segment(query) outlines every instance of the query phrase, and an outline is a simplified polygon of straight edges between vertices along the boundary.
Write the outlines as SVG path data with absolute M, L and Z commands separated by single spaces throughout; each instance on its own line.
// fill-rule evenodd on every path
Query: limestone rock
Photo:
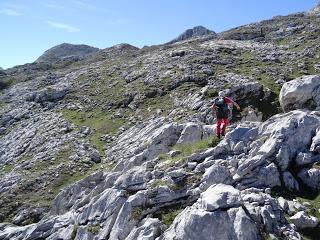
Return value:
M 319 190 L 320 188 L 320 169 L 314 168 L 309 169 L 305 168 L 298 173 L 299 178 L 306 184 L 306 185 L 315 190 Z
M 207 211 L 211 212 L 220 209 L 226 209 L 235 207 L 239 207 L 241 204 L 240 192 L 236 189 L 229 185 L 222 184 L 218 184 L 210 187 L 205 192 L 201 194 L 200 198 L 198 201 L 201 206 L 201 208 Z
M 311 228 L 313 228 L 317 226 L 319 222 L 319 220 L 315 217 L 311 216 L 307 216 L 305 212 L 303 211 L 297 212 L 294 216 L 290 217 L 290 219 L 298 229 Z
M 285 111 L 301 108 L 315 109 L 320 106 L 320 76 L 318 75 L 316 76 L 306 76 L 291 81 L 284 84 L 281 90 L 279 98 L 280 103 L 282 107 Z
M 202 137 L 202 127 L 195 123 L 188 123 L 184 128 L 177 142 L 179 144 L 190 144 L 196 142 L 198 142 Z

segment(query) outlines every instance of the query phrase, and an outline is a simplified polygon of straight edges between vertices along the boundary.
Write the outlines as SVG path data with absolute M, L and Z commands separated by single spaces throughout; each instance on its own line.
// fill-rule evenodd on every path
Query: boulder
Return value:
M 315 109 L 320 106 L 320 75 L 315 75 L 311 76 L 305 76 L 285 83 L 282 87 L 279 98 L 280 103 L 283 110 L 287 111 L 300 108 Z
M 227 209 L 240 206 L 242 201 L 241 199 L 239 190 L 238 190 L 234 188 L 230 185 L 220 184 L 216 185 L 214 185 L 209 188 L 204 192 L 202 193 L 198 202 L 201 206 L 201 208 L 207 211 L 211 212 L 220 209 Z
M 252 240 L 260 239 L 260 235 L 256 225 L 255 224 L 246 213 L 242 207 L 233 208 L 223 211 L 224 210 L 219 210 L 211 212 L 195 206 L 188 207 L 179 214 L 175 219 L 173 223 L 165 233 L 158 238 L 160 240 L 193 240 L 195 239 L 208 240 L 232 239 L 237 240 L 243 239 Z
M 297 181 L 289 171 L 285 171 L 283 174 L 283 181 L 286 188 L 292 191 L 292 190 L 299 191 L 299 185 Z
M 126 240 L 134 240 L 138 239 L 145 240 L 153 240 L 161 234 L 161 229 L 162 223 L 158 220 L 160 219 L 152 218 L 144 218 L 139 225 L 135 227 L 125 239 Z
M 187 123 L 184 128 L 177 142 L 179 144 L 189 144 L 200 141 L 202 137 L 202 129 L 201 125 L 194 123 Z
M 59 86 L 54 88 L 50 87 L 38 91 L 32 92 L 33 93 L 27 95 L 26 98 L 27 101 L 33 101 L 39 103 L 49 102 L 53 102 L 57 101 L 61 99 L 68 93 L 69 89 L 68 87 L 63 86 Z
M 308 152 L 311 140 L 320 123 L 320 117 L 305 110 L 296 110 L 288 113 L 275 115 L 262 124 L 259 128 L 256 137 L 250 146 L 248 155 L 244 158 L 240 160 L 236 174 L 233 178 L 236 180 L 247 174 L 250 175 L 252 170 L 262 165 L 269 166 L 265 164 L 269 161 L 274 161 L 274 162 L 281 172 L 285 171 L 288 167 L 290 163 L 294 160 L 298 153 L 303 152 Z M 228 134 L 225 140 L 228 141 Z
M 232 182 L 231 174 L 230 173 L 226 165 L 226 162 L 224 161 L 216 161 L 211 167 L 207 168 L 202 178 L 201 184 L 200 187 L 203 190 L 205 190 L 211 186 L 211 185 L 220 183 L 229 184 Z
M 303 182 L 305 184 L 309 187 L 315 190 L 319 190 L 320 188 L 320 169 L 314 168 L 309 169 L 305 168 L 298 173 L 298 176 Z
M 313 137 L 312 142 L 310 149 L 311 152 L 318 154 L 320 154 L 320 127 L 317 131 L 316 135 Z
M 309 216 L 303 211 L 301 211 L 297 213 L 293 216 L 289 218 L 298 229 L 313 228 L 317 226 L 319 222 L 319 221 L 316 217 L 310 216 Z
M 311 153 L 304 153 L 300 152 L 297 156 L 295 160 L 295 161 L 298 166 L 302 166 L 310 164 L 314 162 L 315 160 L 315 159 Z

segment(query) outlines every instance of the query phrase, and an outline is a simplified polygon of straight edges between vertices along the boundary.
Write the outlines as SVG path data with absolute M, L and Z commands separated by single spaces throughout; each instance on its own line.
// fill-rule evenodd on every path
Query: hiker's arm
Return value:
M 231 100 L 233 105 L 239 110 L 240 110 L 240 107 L 235 101 Z
M 212 114 L 215 115 L 216 111 L 216 106 L 214 105 L 211 106 Z

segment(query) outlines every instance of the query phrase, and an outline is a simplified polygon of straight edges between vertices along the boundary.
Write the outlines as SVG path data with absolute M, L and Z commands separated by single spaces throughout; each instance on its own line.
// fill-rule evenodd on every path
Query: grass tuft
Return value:
M 100 229 L 100 226 L 98 225 L 90 225 L 86 227 L 86 231 L 90 233 L 95 235 L 99 233 Z
M 210 147 L 215 147 L 220 141 L 221 140 L 215 137 L 211 137 L 211 138 L 201 140 L 197 142 L 188 144 L 177 144 L 171 149 L 176 150 L 182 152 L 178 155 L 173 157 L 171 157 L 168 155 L 161 154 L 157 157 L 162 160 L 166 162 L 167 167 L 173 166 L 178 163 L 180 163 L 186 161 L 187 157 L 194 153 L 200 152 L 205 150 Z
M 142 207 L 137 207 L 133 208 L 133 209 L 131 213 L 130 219 L 136 220 L 140 219 L 141 216 L 143 211 Z

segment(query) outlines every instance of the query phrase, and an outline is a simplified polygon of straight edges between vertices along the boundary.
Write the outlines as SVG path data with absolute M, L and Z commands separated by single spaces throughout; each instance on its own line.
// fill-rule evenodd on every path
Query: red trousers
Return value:
M 225 135 L 225 131 L 227 126 L 229 122 L 227 118 L 223 118 L 225 119 L 217 119 L 216 131 L 216 135 L 219 136 L 221 135 L 219 134 Z

